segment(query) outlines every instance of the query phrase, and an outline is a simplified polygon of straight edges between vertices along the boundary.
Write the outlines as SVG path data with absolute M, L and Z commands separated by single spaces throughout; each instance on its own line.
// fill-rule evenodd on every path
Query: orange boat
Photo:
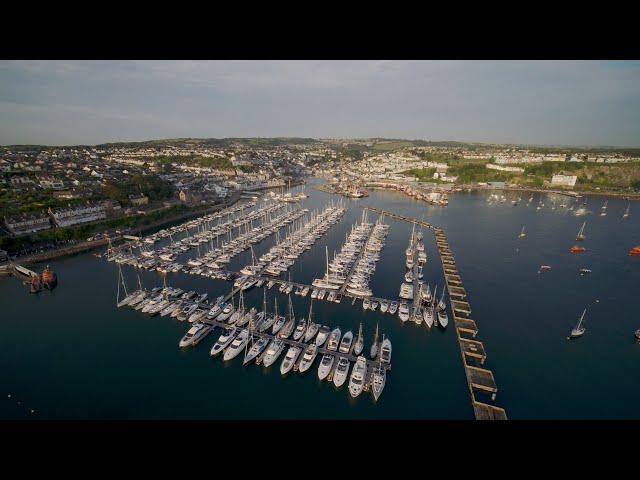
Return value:
M 580 246 L 574 245 L 575 246 L 571 247 L 569 251 L 574 254 L 578 253 L 582 253 L 586 251 L 586 248 Z
M 629 253 L 630 256 L 640 256 L 640 246 L 636 247 L 635 247 L 630 250 Z

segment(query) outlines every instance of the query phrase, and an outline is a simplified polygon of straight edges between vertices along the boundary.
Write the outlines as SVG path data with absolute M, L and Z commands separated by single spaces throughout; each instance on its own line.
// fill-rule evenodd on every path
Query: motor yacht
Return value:
M 325 326 L 321 326 L 318 332 L 314 342 L 318 347 L 322 347 L 327 340 L 328 337 L 331 331 L 329 327 Z
M 398 309 L 399 305 L 397 301 L 392 301 L 389 306 L 388 312 L 392 315 L 395 315 Z
M 233 314 L 235 310 L 232 303 L 228 302 L 230 303 L 225 303 L 222 307 L 222 309 L 217 318 L 218 321 L 223 322 L 229 319 L 229 317 Z
M 349 385 L 349 389 L 350 395 L 354 398 L 360 395 L 363 389 L 366 376 L 366 372 L 367 368 L 366 359 L 364 356 L 358 356 L 352 371 L 350 378 Z
M 328 340 L 326 349 L 330 351 L 335 351 L 337 350 L 340 343 L 341 333 L 341 332 L 340 328 L 336 327 L 331 333 Z
M 380 310 L 382 313 L 386 313 L 388 311 L 389 307 L 389 302 L 386 300 L 382 300 L 380 303 Z
M 382 343 L 381 348 L 380 354 L 382 363 L 390 364 L 391 360 L 392 347 L 389 339 L 385 338 Z
M 374 399 L 377 401 L 381 394 L 385 386 L 386 380 L 386 369 L 381 366 L 383 365 L 378 365 L 374 367 L 372 383 L 371 388 Z
M 349 371 L 350 367 L 350 361 L 345 357 L 340 357 L 333 376 L 333 382 L 336 387 L 339 388 L 344 384 L 348 376 Z
M 249 333 L 247 329 L 242 329 L 238 335 L 234 339 L 229 346 L 225 350 L 223 360 L 227 361 L 231 360 L 240 354 L 244 349 L 248 341 L 249 337 Z
M 276 338 L 271 341 L 265 353 L 263 361 L 264 366 L 267 367 L 271 366 L 277 359 L 281 353 L 284 348 L 285 344 L 282 339 Z
M 306 372 L 312 365 L 317 355 L 318 351 L 318 346 L 314 343 L 312 343 L 305 348 L 303 356 L 299 365 L 299 372 L 302 373 Z
M 293 345 L 289 347 L 286 355 L 282 362 L 280 367 L 280 371 L 281 375 L 285 375 L 292 369 L 302 350 L 300 347 Z
M 201 323 L 194 324 L 182 338 L 179 343 L 180 347 L 194 346 L 198 343 L 211 331 L 212 327 Z
M 409 319 L 410 315 L 410 311 L 409 307 L 407 303 L 404 302 L 400 304 L 398 315 L 400 319 L 404 322 L 405 322 Z
M 234 327 L 230 327 L 225 329 L 216 342 L 212 347 L 210 351 L 210 356 L 216 356 L 222 352 L 234 339 L 239 331 L 240 330 Z
M 350 352 L 353 342 L 353 336 L 354 338 L 353 332 L 349 331 L 347 331 L 344 335 L 340 343 L 339 350 L 340 353 L 348 354 Z
M 318 377 L 320 380 L 324 380 L 330 372 L 333 366 L 335 359 L 333 355 L 328 354 L 324 354 L 321 360 L 318 370 Z

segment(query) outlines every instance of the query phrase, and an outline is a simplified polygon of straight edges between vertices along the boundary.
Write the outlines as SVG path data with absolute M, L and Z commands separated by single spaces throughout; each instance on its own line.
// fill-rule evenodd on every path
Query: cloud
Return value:
M 94 143 L 117 140 L 123 131 L 130 140 L 182 136 L 308 136 L 325 137 L 384 136 L 514 143 L 639 145 L 640 134 L 640 62 L 521 61 L 378 61 L 0 61 L 0 143 L 43 143 L 37 132 L 47 132 L 48 143 Z

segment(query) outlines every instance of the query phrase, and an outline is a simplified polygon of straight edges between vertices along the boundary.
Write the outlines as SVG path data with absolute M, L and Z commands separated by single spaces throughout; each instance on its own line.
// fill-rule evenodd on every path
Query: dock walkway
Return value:
M 495 401 L 498 389 L 492 371 L 481 367 L 485 364 L 487 355 L 483 343 L 475 339 L 478 332 L 477 324 L 471 317 L 471 307 L 467 299 L 467 294 L 464 288 L 445 234 L 442 228 L 433 228 L 437 246 L 440 256 L 451 307 L 455 328 L 475 417 L 478 420 L 507 420 L 507 415 L 503 408 L 478 400 L 475 396 L 479 393 L 490 396 L 491 401 Z

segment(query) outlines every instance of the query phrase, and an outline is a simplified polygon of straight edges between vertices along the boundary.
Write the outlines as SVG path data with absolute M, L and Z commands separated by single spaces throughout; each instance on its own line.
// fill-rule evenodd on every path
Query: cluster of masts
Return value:
M 363 210 L 361 223 L 352 225 L 351 230 L 347 235 L 340 250 L 329 263 L 328 248 L 326 252 L 326 270 L 324 276 L 313 280 L 312 285 L 319 289 L 331 291 L 345 291 L 351 295 L 358 297 L 370 297 L 373 293 L 369 285 L 370 278 L 373 274 L 388 232 L 389 226 L 383 223 L 383 217 L 379 218 L 374 225 L 367 220 L 367 211 Z
M 352 397 L 356 397 L 370 387 L 374 399 L 378 399 L 386 383 L 386 371 L 391 361 L 391 341 L 386 337 L 379 343 L 377 326 L 369 357 L 378 364 L 369 365 L 364 354 L 364 337 L 361 323 L 355 342 L 353 332 L 349 331 L 342 335 L 340 328 L 331 328 L 315 323 L 312 316 L 313 299 L 307 317 L 296 321 L 290 294 L 287 315 L 279 315 L 276 297 L 273 313 L 267 311 L 266 289 L 264 291 L 262 311 L 258 312 L 255 306 L 247 310 L 241 290 L 237 307 L 234 303 L 232 290 L 231 302 L 224 302 L 224 297 L 219 297 L 213 305 L 208 303 L 206 293 L 184 292 L 178 288 L 164 286 L 155 288 L 150 293 L 140 287 L 135 291 L 128 294 L 121 270 L 119 273 L 117 305 L 121 307 L 126 305 L 149 315 L 171 316 L 193 324 L 179 342 L 181 348 L 195 346 L 218 326 L 223 331 L 209 351 L 211 356 L 223 356 L 224 361 L 229 361 L 244 353 L 243 365 L 255 362 L 269 368 L 288 349 L 280 365 L 281 375 L 287 375 L 291 370 L 303 373 L 311 368 L 317 356 L 322 353 L 318 374 L 319 380 L 330 379 L 338 389 L 349 379 L 349 392 Z M 126 296 L 120 301 L 120 283 Z M 350 375 L 349 371 L 353 356 L 356 360 Z
M 276 232 L 276 244 L 257 260 L 252 249 L 252 264 L 244 267 L 240 272 L 245 275 L 259 275 L 263 273 L 277 277 L 289 269 L 304 251 L 310 250 L 317 240 L 321 238 L 329 228 L 338 222 L 346 210 L 341 204 L 335 207 L 331 204 L 326 207 L 321 213 L 313 212 L 311 217 L 292 225 L 286 237 L 282 241 L 278 232 Z

